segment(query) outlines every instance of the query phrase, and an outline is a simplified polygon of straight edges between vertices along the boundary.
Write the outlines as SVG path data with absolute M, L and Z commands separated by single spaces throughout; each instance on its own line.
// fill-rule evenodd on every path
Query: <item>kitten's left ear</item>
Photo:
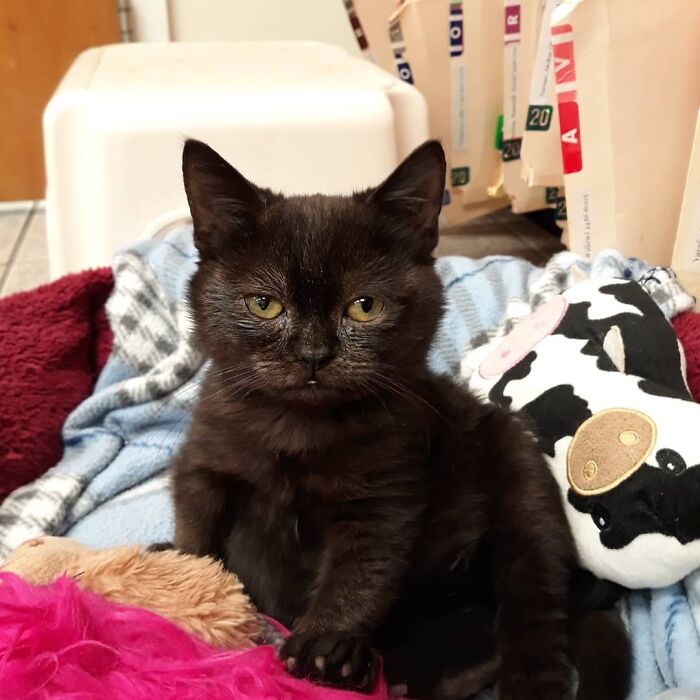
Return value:
M 424 253 L 430 253 L 438 242 L 438 217 L 441 209 L 445 184 L 446 168 L 445 154 L 439 142 L 433 140 L 425 143 L 412 152 L 380 186 L 369 193 L 368 202 L 377 206 L 379 215 L 389 217 L 394 225 L 393 230 L 403 239 L 409 237 L 412 244 L 416 246 Z

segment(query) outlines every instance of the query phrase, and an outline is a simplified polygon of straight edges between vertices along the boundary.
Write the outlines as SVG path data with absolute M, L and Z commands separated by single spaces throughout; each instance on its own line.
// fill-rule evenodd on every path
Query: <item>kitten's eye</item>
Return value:
M 279 317 L 284 310 L 282 303 L 275 298 L 263 295 L 248 295 L 244 297 L 245 304 L 251 313 L 261 319 L 269 320 Z
M 384 303 L 379 299 L 372 297 L 360 297 L 349 304 L 346 308 L 345 312 L 348 317 L 355 321 L 363 323 L 375 320 L 382 312 L 384 308 Z

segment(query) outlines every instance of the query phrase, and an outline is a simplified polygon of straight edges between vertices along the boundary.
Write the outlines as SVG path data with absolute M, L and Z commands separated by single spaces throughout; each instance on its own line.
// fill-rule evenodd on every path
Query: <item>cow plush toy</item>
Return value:
M 525 413 L 559 485 L 582 565 L 598 576 L 632 588 L 665 586 L 679 580 L 700 565 L 700 405 L 693 402 L 686 385 L 684 355 L 672 328 L 647 292 L 636 282 L 614 279 L 581 282 L 543 304 L 509 333 L 469 353 L 462 366 L 471 388 L 485 399 Z

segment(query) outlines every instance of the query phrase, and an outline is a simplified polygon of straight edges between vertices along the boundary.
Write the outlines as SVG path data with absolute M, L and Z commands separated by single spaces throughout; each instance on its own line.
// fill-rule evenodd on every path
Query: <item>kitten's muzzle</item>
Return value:
M 329 362 L 335 355 L 331 350 L 325 347 L 318 347 L 320 348 L 306 349 L 302 350 L 299 355 L 300 361 L 305 365 L 309 373 L 308 381 L 315 382 L 316 378 L 316 374 L 321 367 Z

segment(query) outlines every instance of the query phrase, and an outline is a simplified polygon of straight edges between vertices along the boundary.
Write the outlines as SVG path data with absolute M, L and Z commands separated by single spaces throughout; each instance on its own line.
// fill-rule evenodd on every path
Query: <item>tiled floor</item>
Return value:
M 48 256 L 45 227 L 45 218 L 43 202 L 4 203 L 0 208 L 0 296 L 6 296 L 10 294 L 32 288 L 49 281 Z
M 0 204 L 0 297 L 35 287 L 49 281 L 48 258 L 43 201 Z M 517 255 L 540 265 L 545 263 L 552 254 L 562 249 L 558 239 L 543 229 L 524 218 L 515 216 L 506 211 L 500 211 L 459 227 L 454 227 L 442 235 L 437 252 L 441 255 L 463 255 L 474 257 L 497 254 Z

